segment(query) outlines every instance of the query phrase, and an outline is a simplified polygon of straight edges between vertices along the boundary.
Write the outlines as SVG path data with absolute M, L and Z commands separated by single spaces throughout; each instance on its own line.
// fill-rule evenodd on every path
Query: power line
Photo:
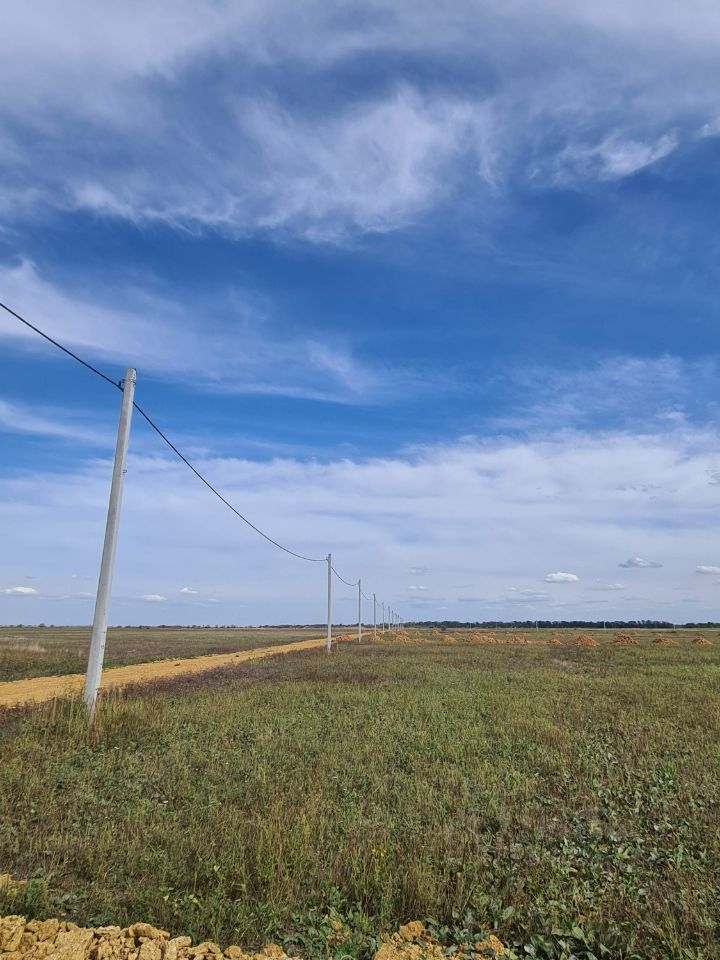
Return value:
M 133 406 L 149 425 L 173 451 L 180 459 L 210 491 L 223 502 L 230 510 L 259 535 L 278 548 L 299 559 L 310 562 L 325 562 L 327 558 L 312 558 L 301 555 L 281 544 L 265 533 L 234 507 L 192 464 L 168 438 L 138 404 L 134 402 Z
M 240 519 L 259 535 L 281 550 L 299 559 L 309 562 L 325 562 L 325 558 L 311 558 L 300 554 L 286 547 L 262 531 L 230 503 L 193 465 L 180 451 L 137 403 L 133 401 L 133 406 L 149 425 L 173 451 L 179 458 L 212 493 Z M 6 305 L 0 301 L 0 307 L 17 319 L 26 326 L 80 364 L 117 389 L 123 390 L 122 384 L 114 381 L 99 370 L 64 346 L 37 327 Z
M 0 301 L 0 307 L 43 338 L 102 379 L 116 388 L 121 389 L 120 384 L 104 374 L 89 363 L 81 358 L 34 325 L 21 316 L 5 304 Z
M 332 571 L 339 580 L 346 585 L 350 587 L 354 587 L 358 586 L 359 581 L 353 583 L 346 580 L 340 575 L 334 567 L 331 567 Z

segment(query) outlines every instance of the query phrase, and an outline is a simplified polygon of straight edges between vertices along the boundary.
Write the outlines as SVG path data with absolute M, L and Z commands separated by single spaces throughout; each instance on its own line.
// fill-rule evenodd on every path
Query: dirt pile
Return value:
M 692 643 L 700 645 L 709 645 L 713 642 L 701 635 L 697 635 L 692 641 Z
M 112 926 L 93 928 L 81 928 L 74 924 L 53 919 L 27 922 L 22 916 L 0 917 L 0 956 L 5 960 L 89 960 L 196 960 L 203 958 L 226 958 L 230 960 L 288 960 L 282 948 L 272 944 L 265 947 L 258 953 L 246 953 L 238 946 L 230 946 L 223 952 L 217 944 L 208 941 L 192 947 L 191 937 L 171 937 L 169 933 L 145 923 L 136 923 L 127 928 Z
M 654 643 L 660 645 L 675 645 L 676 641 L 669 636 L 657 635 L 654 639 Z
M 598 644 L 597 640 L 592 636 L 585 634 L 581 634 L 571 640 L 571 644 L 578 646 L 596 647 Z
M 555 632 L 547 638 L 546 643 L 553 645 L 561 644 L 561 640 Z
M 489 635 L 478 633 L 471 633 L 462 638 L 465 643 L 474 644 L 495 644 L 499 642 L 494 635 Z
M 621 645 L 637 645 L 638 641 L 635 637 L 629 634 L 619 632 L 615 634 L 613 643 Z
M 289 960 L 281 947 L 271 943 L 256 953 L 247 953 L 237 946 L 229 946 L 223 951 L 215 942 L 207 941 L 194 946 L 189 936 L 172 937 L 168 932 L 145 923 L 137 923 L 125 928 L 114 926 L 82 928 L 73 923 L 53 919 L 28 921 L 22 916 L 0 917 L 0 956 L 5 960 L 203 960 L 211 958 L 230 960 Z M 375 955 L 375 960 L 445 960 L 442 946 L 435 941 L 420 921 L 414 921 L 400 927 L 399 932 L 384 940 Z M 505 946 L 492 934 L 488 939 L 474 943 L 474 953 L 482 957 L 501 957 L 506 955 Z
M 507 644 L 528 644 L 529 642 L 528 638 L 524 636 L 520 635 L 509 635 L 503 640 Z
M 399 932 L 393 935 L 382 943 L 375 956 L 375 960 L 444 960 L 445 952 L 440 944 L 435 941 L 420 921 L 414 921 L 400 927 Z M 488 939 L 476 942 L 474 946 L 473 956 L 489 958 L 506 956 L 505 945 L 496 937 L 491 934 Z

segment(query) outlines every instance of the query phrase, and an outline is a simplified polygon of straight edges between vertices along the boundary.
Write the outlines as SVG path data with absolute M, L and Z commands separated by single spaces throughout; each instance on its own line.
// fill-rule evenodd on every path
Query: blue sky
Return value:
M 290 3 L 146 2 L 111 10 L 84 1 L 28 6 L 9 0 L 0 13 L 6 51 L 0 71 L 0 298 L 116 378 L 128 364 L 138 367 L 138 400 L 223 491 L 269 533 L 301 552 L 335 555 L 340 570 L 411 618 L 640 617 L 716 619 L 720 594 L 717 315 L 720 10 L 711 2 L 517 0 L 508 4 L 465 2 Z M 6 317 L 0 317 L 0 391 L 0 621 L 74 623 L 91 619 L 118 397 Z M 322 572 L 275 552 L 222 510 L 138 421 L 133 430 L 112 622 L 319 622 L 324 611 Z M 338 590 L 337 618 L 353 617 L 351 593 Z

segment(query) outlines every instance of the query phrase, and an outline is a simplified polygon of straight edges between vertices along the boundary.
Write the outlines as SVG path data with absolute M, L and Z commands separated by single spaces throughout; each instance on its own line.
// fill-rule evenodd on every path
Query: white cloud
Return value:
M 30 596 L 38 595 L 38 591 L 31 587 L 19 586 L 14 586 L 16 587 L 7 588 L 2 591 L 5 595 Z
M 350 581 L 362 575 L 365 591 L 402 613 L 409 595 L 429 610 L 445 607 L 451 614 L 467 616 L 467 603 L 448 598 L 482 595 L 498 617 L 514 618 L 517 605 L 506 597 L 553 608 L 536 589 L 537 572 L 556 558 L 565 558 L 585 585 L 608 581 L 626 542 L 642 543 L 647 555 L 672 558 L 643 583 L 644 600 L 624 601 L 625 591 L 608 592 L 607 615 L 652 616 L 667 608 L 677 620 L 684 618 L 683 593 L 673 593 L 673 586 L 692 588 L 697 610 L 715 617 L 714 578 L 694 575 L 698 556 L 713 556 L 717 488 L 706 481 L 720 459 L 720 437 L 713 430 L 681 430 L 655 435 L 562 433 L 532 440 L 473 440 L 419 449 L 410 454 L 367 460 L 312 461 L 283 458 L 260 462 L 231 458 L 201 458 L 197 465 L 224 494 L 272 536 L 310 556 L 324 557 L 330 550 L 339 571 Z M 302 563 L 276 550 L 235 519 L 180 465 L 162 457 L 130 457 L 125 487 L 111 620 L 122 623 L 157 622 L 167 616 L 160 601 L 142 601 L 151 582 L 156 596 L 179 597 L 177 583 L 189 583 L 204 596 L 222 599 L 222 622 L 322 622 L 325 602 L 323 564 Z M 0 478 L 0 522 L 5 550 L 0 558 L 0 581 L 15 583 L 18 569 L 33 569 L 43 582 L 43 595 L 65 593 L 66 570 L 92 569 L 97 564 L 104 528 L 111 461 L 92 459 L 70 473 L 18 473 Z M 408 570 L 426 560 L 434 581 L 427 591 L 408 592 Z M 337 619 L 351 621 L 358 603 L 352 590 L 337 590 L 335 598 Z M 582 615 L 584 598 L 560 584 L 552 589 L 565 594 L 562 616 Z M 33 620 L 57 622 L 42 596 L 26 597 Z M 172 617 L 193 622 L 195 605 L 178 603 Z M 62 606 L 68 623 L 86 615 L 69 600 Z M 650 479 L 657 488 L 652 498 L 641 490 Z M 456 584 L 474 585 L 464 594 Z
M 696 573 L 700 574 L 711 575 L 716 575 L 720 574 L 720 566 L 708 565 L 697 565 L 696 568 Z
M 606 582 L 596 581 L 596 583 L 590 587 L 591 590 L 600 591 L 619 591 L 624 589 L 624 584 L 613 582 Z
M 159 602 L 166 601 L 167 598 L 165 596 L 157 594 L 151 594 L 147 595 L 144 595 L 140 598 L 144 601 L 151 602 Z
M 496 430 L 516 429 L 552 431 L 560 423 L 577 427 L 595 426 L 598 421 L 634 429 L 638 410 L 648 411 L 648 428 L 663 433 L 669 429 L 682 428 L 686 422 L 683 409 L 696 403 L 699 395 L 714 396 L 720 388 L 720 372 L 713 356 L 694 362 L 675 356 L 643 357 L 618 355 L 601 361 L 592 367 L 558 369 L 535 365 L 512 369 L 502 375 L 514 400 L 515 415 L 494 419 L 491 424 Z M 651 493 L 651 479 L 644 482 L 646 492 Z
M 644 142 L 632 139 L 624 139 L 619 133 L 613 133 L 594 146 L 583 146 L 576 144 L 567 147 L 557 159 L 558 172 L 557 176 L 559 181 L 584 180 L 594 177 L 604 180 L 615 180 L 631 175 L 667 156 L 677 148 L 678 142 L 674 136 L 664 134 L 653 142 Z
M 57 408 L 51 411 L 35 412 L 22 405 L 9 402 L 0 398 L 0 431 L 12 433 L 38 435 L 105 447 L 112 447 L 114 440 L 111 432 L 103 433 L 99 430 L 93 430 L 75 422 L 77 416 Z
M 558 572 L 550 573 L 545 576 L 544 581 L 554 583 L 563 583 L 578 582 L 580 578 L 576 574 L 559 571 Z
M 654 561 L 650 561 L 640 557 L 634 556 L 623 562 L 619 562 L 618 566 L 624 568 L 648 568 L 657 569 L 663 566 L 661 563 Z
M 461 189 L 462 203 L 481 197 L 489 205 L 494 190 L 508 180 L 541 173 L 616 179 L 653 164 L 686 138 L 708 134 L 717 118 L 714 67 L 720 45 L 717 7 L 703 0 L 689 8 L 669 2 L 598 3 L 522 0 L 503 6 L 458 0 L 450 13 L 427 0 L 384 0 L 370 5 L 350 0 L 339 15 L 334 4 L 280 0 L 234 4 L 160 0 L 134 1 L 114 13 L 84 0 L 28 4 L 7 0 L 1 12 L 5 53 L 0 64 L 0 117 L 7 122 L 0 150 L 6 169 L 0 205 L 15 215 L 38 214 L 49 207 L 82 208 L 135 222 L 162 221 L 182 229 L 216 229 L 234 234 L 270 230 L 333 243 L 358 233 L 398 229 Z M 377 80 L 351 99 L 339 94 L 347 67 Z M 414 89 L 408 86 L 406 60 L 435 66 Z
M 43 276 L 34 263 L 24 260 L 14 266 L 0 265 L 0 284 L 4 299 L 70 348 L 99 359 L 113 379 L 122 377 L 126 365 L 140 365 L 140 378 L 145 372 L 172 379 L 185 378 L 191 373 L 194 387 L 227 392 L 292 396 L 351 403 L 376 401 L 388 392 L 388 368 L 376 363 L 370 367 L 358 361 L 340 337 L 331 338 L 320 348 L 311 333 L 286 329 L 279 318 L 271 318 L 268 306 L 232 288 L 203 302 L 203 312 L 213 314 L 213 324 L 198 326 L 195 304 L 178 305 L 171 292 L 158 291 L 129 282 L 123 284 L 123 294 L 98 288 L 88 295 L 89 282 L 84 279 L 82 289 L 65 288 Z M 75 423 L 61 411 L 31 411 L 4 401 L 0 402 L 0 424 L 17 431 L 47 434 L 89 442 L 101 442 L 102 434 Z M 0 339 L 43 356 L 55 356 L 38 337 L 14 319 L 0 311 Z M 401 382 L 407 390 L 412 389 L 413 373 L 394 368 L 393 383 Z
M 178 591 L 182 594 L 192 595 L 196 595 L 200 592 L 198 590 L 187 587 L 183 587 Z
M 407 588 L 411 591 L 424 591 L 428 588 L 427 587 L 423 585 L 411 585 Z

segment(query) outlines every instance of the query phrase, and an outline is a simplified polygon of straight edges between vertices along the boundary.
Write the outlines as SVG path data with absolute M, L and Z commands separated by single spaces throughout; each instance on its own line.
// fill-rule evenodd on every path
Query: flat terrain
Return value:
M 0 892 L 0 911 L 59 916 L 94 924 L 146 920 L 200 939 L 249 944 L 273 937 L 309 957 L 369 957 L 379 932 L 411 919 L 433 917 L 446 942 L 470 942 L 491 929 L 521 957 L 719 958 L 720 946 L 720 643 L 695 644 L 695 630 L 667 645 L 643 635 L 638 645 L 616 645 L 610 631 L 594 646 L 575 646 L 573 630 L 556 643 L 409 643 L 343 644 L 333 656 L 311 650 L 138 687 L 104 697 L 94 743 L 76 701 L 5 713 L 0 721 L 0 870 L 31 881 L 20 893 Z
M 313 638 L 323 633 L 317 628 L 136 628 L 109 628 L 105 652 L 105 665 L 120 666 L 171 658 L 180 658 L 229 653 Z M 0 627 L 0 682 L 40 676 L 82 673 L 86 670 L 91 627 Z
M 281 644 L 260 646 L 254 649 L 224 654 L 214 654 L 177 659 L 161 660 L 124 666 L 112 666 L 103 670 L 101 678 L 101 691 L 173 677 L 201 673 L 241 662 L 287 653 L 296 650 L 323 647 L 325 639 L 316 637 L 312 639 L 292 641 Z M 46 702 L 54 699 L 80 694 L 84 688 L 85 674 L 69 674 L 37 677 L 0 683 L 0 708 Z

